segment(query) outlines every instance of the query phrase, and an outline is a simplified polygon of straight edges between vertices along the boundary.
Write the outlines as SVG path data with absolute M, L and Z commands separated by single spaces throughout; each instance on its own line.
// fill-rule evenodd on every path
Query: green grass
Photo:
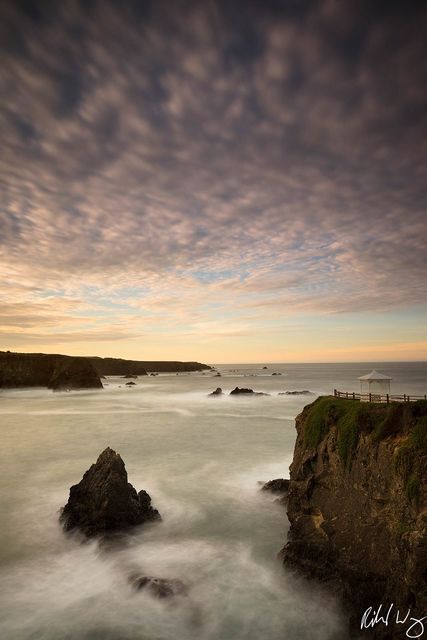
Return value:
M 337 432 L 337 450 L 342 461 L 347 467 L 351 466 L 352 455 L 357 445 L 361 432 L 371 434 L 372 441 L 376 442 L 393 435 L 408 434 L 405 439 L 397 450 L 394 458 L 395 468 L 403 473 L 407 479 L 412 467 L 414 451 L 424 453 L 427 449 L 427 402 L 381 404 L 377 403 L 363 403 L 348 399 L 341 399 L 328 396 L 319 398 L 305 409 L 304 446 L 315 449 L 327 435 L 332 426 L 336 426 Z
M 309 407 L 305 425 L 304 436 L 304 440 L 305 446 L 312 448 L 316 448 L 328 433 L 330 428 L 343 413 L 344 409 L 343 403 L 348 401 L 327 397 L 320 397 Z

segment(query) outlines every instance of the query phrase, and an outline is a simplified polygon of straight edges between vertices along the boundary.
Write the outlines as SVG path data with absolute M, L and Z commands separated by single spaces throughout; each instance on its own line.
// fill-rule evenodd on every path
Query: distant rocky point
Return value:
M 108 376 L 113 375 L 121 376 L 136 375 L 146 375 L 151 372 L 162 373 L 169 373 L 209 370 L 212 368 L 205 364 L 194 362 L 166 361 L 144 361 L 130 360 L 118 358 L 111 358 L 91 357 L 90 359 L 99 375 L 104 375 Z
M 103 386 L 98 373 L 88 358 L 76 357 L 53 354 L 30 354 L 6 352 L 0 352 L 0 388 L 31 387 L 46 387 L 56 390 L 69 390 L 99 388 Z
M 147 522 L 161 519 L 159 512 L 151 506 L 151 499 L 148 493 L 142 489 L 138 494 L 133 486 L 129 483 L 124 463 L 119 454 L 107 447 L 100 455 L 95 463 L 85 473 L 81 481 L 71 487 L 68 502 L 61 512 L 60 521 L 66 531 L 79 530 L 88 537 L 111 533 L 124 531 L 132 527 Z
M 69 356 L 57 354 L 0 352 L 0 388 L 35 387 L 46 387 L 58 390 L 66 390 L 96 388 L 102 388 L 101 377 L 116 375 L 133 379 L 139 375 L 147 375 L 147 371 L 175 372 L 182 371 L 211 370 L 208 365 L 195 362 L 178 362 L 170 361 L 158 362 L 136 361 L 112 358 L 85 357 Z

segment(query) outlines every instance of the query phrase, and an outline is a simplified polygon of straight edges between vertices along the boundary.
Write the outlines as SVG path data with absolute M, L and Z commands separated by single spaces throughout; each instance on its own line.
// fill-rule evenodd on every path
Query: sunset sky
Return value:
M 0 349 L 151 359 L 197 360 L 204 362 L 289 362 L 391 360 L 427 360 L 426 266 L 427 262 L 427 78 L 426 3 L 362 0 L 214 1 L 138 0 L 118 2 L 1 0 L 0 7 L 0 132 Z

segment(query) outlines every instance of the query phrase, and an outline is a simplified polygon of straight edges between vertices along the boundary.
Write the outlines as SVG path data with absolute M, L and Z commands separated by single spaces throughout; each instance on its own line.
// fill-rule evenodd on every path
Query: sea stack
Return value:
M 133 486 L 129 483 L 124 463 L 120 455 L 108 447 L 100 455 L 95 463 L 85 473 L 81 481 L 70 488 L 70 493 L 68 502 L 62 511 L 60 519 L 65 530 L 69 531 L 77 529 L 89 537 L 116 532 L 124 531 L 132 527 L 150 521 L 161 519 L 159 512 L 151 506 L 151 497 L 143 490 L 138 493 Z

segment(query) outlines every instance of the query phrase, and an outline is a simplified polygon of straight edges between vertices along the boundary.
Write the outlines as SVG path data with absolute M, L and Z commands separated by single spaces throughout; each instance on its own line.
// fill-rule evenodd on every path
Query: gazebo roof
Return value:
M 392 380 L 392 378 L 383 374 L 380 373 L 373 369 L 370 373 L 359 377 L 358 379 L 364 381 L 362 380 L 371 381 L 375 381 Z

